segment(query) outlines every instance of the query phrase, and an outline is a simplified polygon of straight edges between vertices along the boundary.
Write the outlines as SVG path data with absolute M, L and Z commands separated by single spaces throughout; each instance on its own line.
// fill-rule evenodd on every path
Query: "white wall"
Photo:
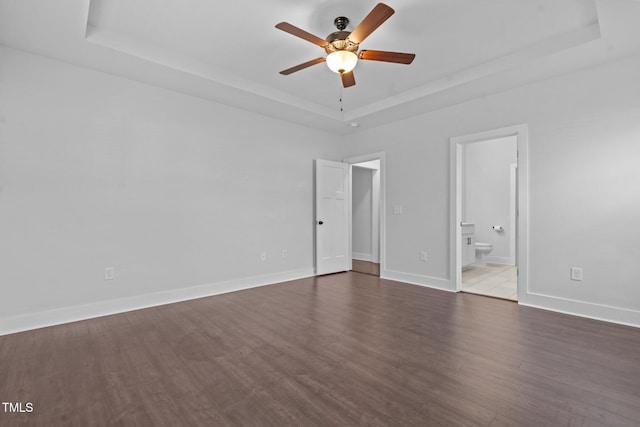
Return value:
M 464 199 L 463 222 L 475 223 L 475 231 L 476 241 L 493 244 L 492 252 L 487 256 L 487 262 L 497 262 L 507 264 L 515 264 L 511 237 L 515 230 L 510 229 L 513 213 L 511 189 L 511 165 L 517 163 L 517 139 L 514 135 L 509 137 L 467 144 L 462 147 L 465 158 L 463 176 L 465 181 L 463 199 Z M 495 231 L 492 227 L 496 225 L 502 226 L 502 231 Z
M 0 47 L 0 285 L 0 333 L 168 301 L 313 274 L 313 158 L 339 159 L 335 136 L 168 91 L 21 52 Z M 115 267 L 115 280 L 104 281 L 104 266 Z M 267 262 L 259 259 L 263 250 L 268 252 Z M 287 249 L 288 257 L 282 258 L 282 249 Z
M 372 261 L 373 254 L 372 251 L 372 211 L 373 169 L 363 168 L 354 165 L 352 169 L 352 248 L 353 258 L 368 261 Z
M 522 303 L 640 326 L 640 228 L 633 226 L 640 216 L 638 160 L 640 156 L 640 57 L 634 57 L 372 129 L 364 129 L 343 139 L 324 133 L 119 78 L 0 47 L 0 287 L 0 333 L 125 309 L 312 274 L 313 263 L 312 158 L 334 159 L 385 151 L 386 213 L 386 267 L 382 276 L 451 290 L 449 278 L 449 138 L 521 123 L 529 125 L 530 215 L 529 288 Z M 569 281 L 569 266 L 584 267 L 584 281 Z M 116 280 L 103 281 L 103 267 L 115 266 Z M 394 204 L 404 207 L 401 215 L 392 214 Z M 420 262 L 420 251 L 428 251 L 428 262 Z M 260 261 L 260 251 L 268 251 L 268 261 Z M 288 249 L 288 258 L 281 258 L 282 249 Z
M 350 135 L 347 156 L 382 151 L 386 153 L 387 227 L 387 269 L 382 275 L 446 289 L 453 289 L 449 279 L 450 211 L 449 206 L 449 138 L 527 122 L 529 129 L 530 234 L 529 287 L 522 303 L 640 326 L 640 244 L 640 228 L 634 226 L 640 216 L 640 169 L 637 165 L 640 154 L 640 58 L 636 55 L 616 62 L 566 75 L 383 126 Z M 584 281 L 576 282 L 569 280 L 570 266 L 584 267 Z M 392 208 L 395 203 L 403 206 L 403 215 L 393 215 Z M 418 253 L 424 249 L 430 254 L 427 262 L 420 262 Z

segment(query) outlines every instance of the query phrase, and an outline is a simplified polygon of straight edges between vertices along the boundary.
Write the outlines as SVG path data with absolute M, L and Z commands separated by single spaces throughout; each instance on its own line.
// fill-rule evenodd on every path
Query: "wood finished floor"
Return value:
M 33 413 L 7 414 L 0 409 L 0 426 L 116 425 L 167 426 L 633 426 L 640 420 L 640 329 L 590 320 L 524 307 L 511 302 L 469 294 L 456 294 L 390 281 L 359 273 L 345 273 L 301 280 L 0 337 L 0 400 L 33 403 Z
M 373 275 L 379 277 L 380 275 L 380 264 L 367 261 L 352 259 L 352 271 L 367 274 Z

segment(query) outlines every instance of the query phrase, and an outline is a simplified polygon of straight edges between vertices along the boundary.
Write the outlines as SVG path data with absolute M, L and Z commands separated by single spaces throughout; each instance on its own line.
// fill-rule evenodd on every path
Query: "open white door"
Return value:
M 348 192 L 349 164 L 337 162 L 317 159 L 315 173 L 315 191 L 316 203 L 315 207 L 316 251 L 316 274 L 321 275 L 349 270 L 349 234 L 348 225 L 349 219 Z

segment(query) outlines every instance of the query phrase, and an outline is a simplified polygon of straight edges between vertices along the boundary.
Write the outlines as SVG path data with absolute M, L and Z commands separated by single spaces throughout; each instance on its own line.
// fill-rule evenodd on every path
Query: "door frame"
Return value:
M 516 175 L 517 179 L 516 234 L 516 262 L 518 274 L 517 285 L 518 303 L 525 303 L 528 292 L 529 237 L 528 216 L 528 124 L 519 124 L 511 126 L 455 137 L 450 138 L 450 159 L 451 163 L 450 190 L 450 276 L 452 291 L 461 292 L 461 229 L 460 225 L 462 218 L 461 212 L 462 200 L 462 147 L 467 144 L 512 136 L 517 136 L 517 164 Z
M 354 194 L 353 189 L 355 182 L 355 168 L 371 172 L 368 184 L 371 194 L 371 205 L 369 211 L 371 218 L 371 226 L 368 232 L 371 242 L 368 253 L 369 255 L 367 261 L 380 264 L 380 242 L 379 238 L 380 232 L 380 221 L 379 217 L 380 209 L 379 203 L 380 185 L 380 162 L 377 160 L 373 162 L 362 162 L 351 164 L 352 179 L 351 186 L 352 198 Z M 370 164 L 374 162 L 378 163 L 374 169 Z M 352 259 L 355 258 L 356 252 L 352 250 Z M 355 229 L 353 216 L 351 222 L 353 229 Z M 352 244 L 354 237 L 352 234 Z M 351 205 L 353 208 L 353 201 Z
M 379 251 L 380 277 L 383 277 L 383 272 L 386 271 L 386 222 L 385 167 L 385 152 L 377 152 L 368 154 L 346 158 L 343 159 L 344 162 L 349 164 L 349 217 L 348 221 L 349 237 L 349 255 L 350 253 L 349 266 L 352 270 L 353 245 L 352 236 L 353 207 L 352 192 L 352 176 L 353 164 L 362 163 L 377 160 L 380 162 L 379 177 L 379 197 L 378 210 L 379 232 Z

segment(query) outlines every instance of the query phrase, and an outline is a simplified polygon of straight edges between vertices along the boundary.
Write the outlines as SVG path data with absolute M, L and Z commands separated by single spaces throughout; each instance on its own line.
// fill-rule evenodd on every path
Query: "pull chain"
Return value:
M 340 104 L 340 111 L 343 112 L 343 88 L 341 84 L 340 89 L 340 96 L 339 100 Z

